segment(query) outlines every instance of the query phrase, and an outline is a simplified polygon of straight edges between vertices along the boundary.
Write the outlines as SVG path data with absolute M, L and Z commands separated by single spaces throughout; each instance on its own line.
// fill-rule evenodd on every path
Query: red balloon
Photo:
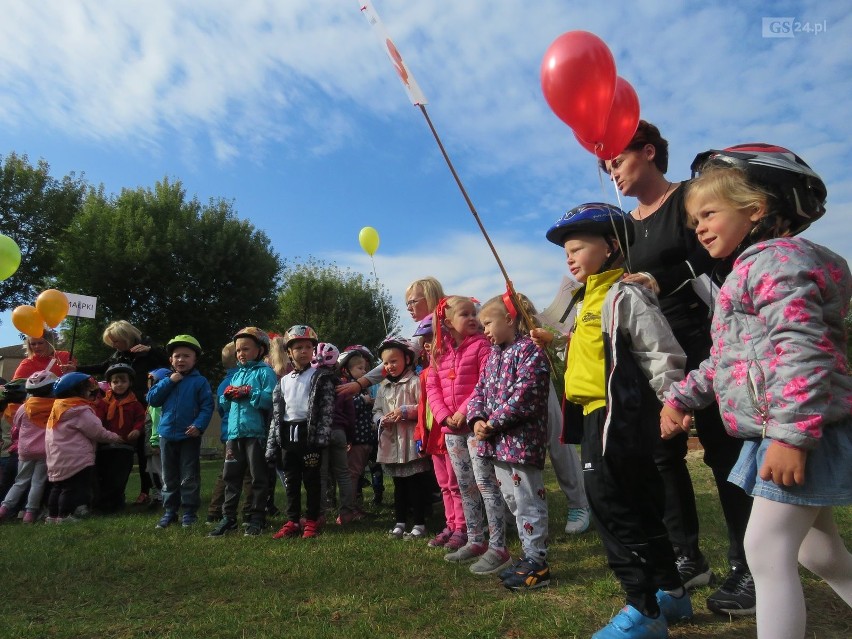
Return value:
M 574 135 L 578 142 L 587 150 L 603 160 L 611 160 L 623 151 L 633 137 L 637 129 L 640 116 L 640 109 L 638 97 L 630 83 L 622 78 L 618 77 L 612 106 L 604 135 L 597 142 L 588 142 L 580 137 L 575 130 Z
M 541 86 L 546 101 L 555 114 L 573 129 L 584 140 L 601 140 L 606 130 L 607 118 L 612 105 L 616 82 L 616 70 L 614 58 L 606 43 L 595 35 L 586 31 L 570 31 L 561 35 L 548 47 L 541 65 Z

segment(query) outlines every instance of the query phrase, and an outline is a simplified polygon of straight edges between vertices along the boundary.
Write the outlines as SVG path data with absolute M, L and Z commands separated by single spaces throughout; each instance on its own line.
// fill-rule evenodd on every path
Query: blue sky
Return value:
M 181 180 L 190 196 L 232 199 L 238 214 L 266 232 L 283 258 L 315 256 L 368 274 L 372 266 L 356 241 L 360 227 L 375 226 L 382 240 L 374 261 L 380 279 L 389 289 L 405 320 L 403 293 L 407 282 L 427 274 L 439 277 L 448 292 L 487 298 L 504 289 L 501 277 L 418 109 L 412 106 L 356 0 L 224 1 L 126 1 L 121 3 L 5 0 L 0 28 L 0 155 L 13 151 L 49 161 L 55 177 L 74 171 L 114 193 L 125 187 L 150 186 L 165 176 Z M 375 0 L 373 4 L 429 101 L 428 110 L 516 286 L 543 308 L 552 300 L 565 269 L 562 254 L 542 237 L 549 224 L 569 208 L 588 200 L 615 200 L 610 183 L 601 188 L 594 160 L 547 107 L 539 87 L 539 66 L 546 48 L 559 34 L 576 29 L 592 30 L 611 46 L 619 73 L 636 87 L 643 117 L 657 124 L 671 143 L 670 180 L 683 179 L 696 152 L 748 141 L 765 141 L 789 147 L 806 159 L 828 182 L 829 212 L 806 235 L 852 259 L 852 183 L 844 178 L 852 157 L 849 106 L 852 96 L 852 18 L 838 2 L 613 2 L 603 4 L 508 0 L 433 1 Z M 800 24 L 825 25 L 823 34 L 798 32 L 791 38 L 762 37 L 765 17 L 794 17 Z M 8 313 L 0 316 L 0 345 L 18 341 Z

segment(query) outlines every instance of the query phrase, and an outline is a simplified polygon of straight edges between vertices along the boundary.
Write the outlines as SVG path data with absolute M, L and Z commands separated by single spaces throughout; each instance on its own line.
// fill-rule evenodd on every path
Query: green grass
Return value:
M 0 529 L 0 637 L 30 638 L 135 637 L 243 637 L 512 638 L 588 637 L 623 605 L 620 590 L 605 564 L 602 548 L 594 532 L 574 538 L 563 533 L 566 502 L 548 473 L 552 528 L 550 561 L 554 576 L 551 586 L 528 594 L 514 594 L 499 586 L 495 578 L 481 578 L 442 560 L 442 552 L 419 543 L 388 539 L 385 534 L 393 519 L 389 510 L 379 510 L 373 518 L 344 529 L 329 525 L 317 540 L 272 540 L 269 534 L 254 539 L 236 535 L 218 539 L 205 538 L 208 529 L 201 523 L 188 530 L 173 526 L 165 531 L 154 530 L 160 512 L 130 508 L 128 513 L 66 526 L 4 524 Z M 803 571 L 809 618 L 809 638 L 852 637 L 852 612 L 828 587 Z M 690 459 L 701 517 L 702 545 L 717 573 L 726 572 L 723 521 L 709 473 L 696 457 Z M 753 619 L 731 620 L 710 614 L 703 605 L 710 587 L 694 592 L 695 622 L 671 628 L 672 638 L 707 637 L 730 639 L 755 636 Z M 837 518 L 847 546 L 852 544 L 852 508 L 837 509 Z M 205 500 L 220 462 L 204 462 Z M 134 498 L 139 489 L 135 472 L 126 494 Z M 513 537 L 510 548 L 517 554 L 519 541 Z M 279 486 L 276 497 L 280 506 L 284 496 Z M 438 529 L 440 522 L 434 518 L 429 530 Z

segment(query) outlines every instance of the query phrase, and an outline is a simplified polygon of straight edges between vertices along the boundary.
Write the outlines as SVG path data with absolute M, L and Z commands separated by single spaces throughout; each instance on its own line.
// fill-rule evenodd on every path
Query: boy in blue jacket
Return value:
M 177 336 L 169 342 L 166 348 L 173 371 L 150 389 L 147 395 L 148 406 L 162 408 L 158 427 L 163 478 L 162 497 L 165 511 L 156 528 L 165 528 L 177 520 L 177 513 L 182 503 L 184 510 L 182 521 L 183 527 L 189 527 L 197 521 L 197 513 L 200 503 L 200 485 L 201 481 L 200 462 L 201 436 L 211 420 L 214 407 L 213 396 L 209 382 L 196 369 L 197 360 L 202 351 L 199 342 L 190 335 L 183 334 Z
M 263 358 L 269 353 L 270 343 L 268 335 L 258 328 L 249 326 L 234 334 L 234 341 L 238 366 L 229 384 L 218 398 L 228 416 L 228 428 L 223 475 L 225 486 L 225 498 L 223 506 L 223 517 L 218 525 L 208 535 L 212 537 L 218 537 L 237 530 L 236 512 L 242 489 L 242 483 L 247 467 L 251 477 L 250 518 L 245 529 L 245 536 L 258 536 L 265 524 L 265 510 L 268 487 L 268 472 L 265 458 L 266 442 L 272 404 L 272 396 L 277 380 L 276 374 Z

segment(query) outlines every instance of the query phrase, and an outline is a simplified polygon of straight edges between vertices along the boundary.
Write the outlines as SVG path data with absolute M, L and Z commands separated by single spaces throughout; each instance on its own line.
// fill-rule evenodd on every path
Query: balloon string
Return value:
M 378 277 L 376 271 L 375 262 L 372 253 L 370 256 L 372 264 L 374 277 L 376 282 L 376 286 L 379 300 L 385 334 L 388 335 L 388 329 L 387 325 L 382 293 Z
M 535 326 L 524 305 L 521 304 L 516 292 L 499 255 L 479 216 L 477 211 L 464 186 L 432 122 L 424 105 L 419 103 L 418 105 L 426 121 L 456 183 L 495 259 L 506 283 L 507 289 L 515 308 L 519 310 L 527 326 L 530 330 Z M 552 368 L 553 364 L 545 349 L 545 353 Z
M 604 200 L 607 198 L 606 188 L 604 184 L 604 171 L 597 159 L 595 159 L 602 193 Z M 624 253 L 626 270 L 628 273 L 632 272 L 629 245 L 624 245 L 622 249 Z M 623 207 L 618 188 L 614 180 L 608 179 L 613 185 L 616 200 L 618 204 L 618 208 L 623 211 Z M 616 222 L 611 216 L 610 219 L 614 231 L 616 231 L 616 238 L 618 238 Z M 623 236 L 627 237 L 627 222 L 626 218 L 622 220 L 625 232 Z

